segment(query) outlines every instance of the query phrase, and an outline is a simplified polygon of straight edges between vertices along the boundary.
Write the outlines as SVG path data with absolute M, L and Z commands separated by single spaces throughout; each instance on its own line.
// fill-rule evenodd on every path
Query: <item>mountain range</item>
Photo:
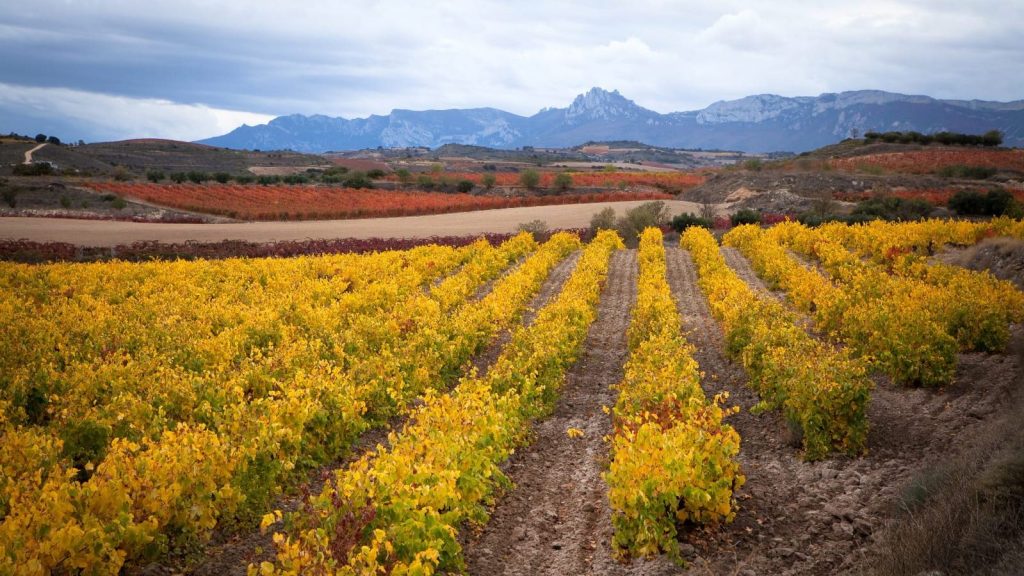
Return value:
M 827 93 L 814 97 L 786 97 L 767 94 L 748 96 L 737 100 L 716 102 L 701 110 L 663 114 L 642 107 L 615 91 L 594 88 L 579 96 L 566 108 L 547 108 L 529 117 L 490 108 L 415 111 L 396 109 L 389 114 L 350 119 L 320 115 L 287 115 L 258 126 L 243 125 L 227 134 L 199 141 L 204 144 L 236 149 L 291 150 L 312 153 L 382 147 L 437 147 L 448 143 L 467 144 L 506 149 L 522 147 L 570 147 L 593 141 L 632 140 L 673 148 L 735 150 L 746 152 L 807 151 L 870 131 L 898 131 L 983 133 L 994 128 L 1003 131 L 1005 146 L 1024 146 L 1024 99 L 1010 102 L 951 100 L 870 90 Z

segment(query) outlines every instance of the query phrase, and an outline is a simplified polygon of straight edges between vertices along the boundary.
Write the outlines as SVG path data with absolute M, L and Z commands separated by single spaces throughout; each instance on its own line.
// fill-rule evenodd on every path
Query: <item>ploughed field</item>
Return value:
M 973 245 L 987 237 L 1024 238 L 1024 222 L 999 219 L 980 223 L 934 221 L 909 224 L 737 227 L 719 240 L 702 228 L 689 228 L 676 246 L 649 228 L 631 250 L 610 230 L 586 242 L 562 232 L 541 243 L 524 233 L 496 245 L 432 246 L 371 254 L 162 262 L 23 265 L 0 262 L 0 574 L 88 573 L 311 574 L 423 574 L 467 571 L 472 574 L 863 573 L 892 554 L 908 483 L 929 467 L 968 447 L 1016 401 L 1022 376 L 1024 292 L 986 273 L 935 263 L 927 256 L 946 245 Z

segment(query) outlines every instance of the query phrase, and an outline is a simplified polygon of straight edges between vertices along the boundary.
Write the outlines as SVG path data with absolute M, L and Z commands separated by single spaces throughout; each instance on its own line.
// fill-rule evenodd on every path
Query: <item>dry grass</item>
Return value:
M 963 451 L 941 465 L 922 472 L 905 487 L 896 518 L 882 534 L 877 550 L 877 559 L 863 573 L 893 576 L 939 573 L 947 576 L 988 574 L 996 576 L 1024 574 L 1024 426 L 1024 378 L 1019 373 L 1007 407 L 999 419 L 986 426 Z M 1015 350 L 1016 354 L 1024 358 L 1024 350 Z

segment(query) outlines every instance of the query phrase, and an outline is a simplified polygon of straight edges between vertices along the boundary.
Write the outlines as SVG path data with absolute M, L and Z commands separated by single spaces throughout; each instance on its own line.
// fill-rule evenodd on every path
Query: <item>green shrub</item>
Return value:
M 553 184 L 556 189 L 563 192 L 569 190 L 573 184 L 572 176 L 568 173 L 564 172 L 560 172 L 555 176 Z
M 176 172 L 170 174 L 169 178 L 174 182 L 179 184 L 185 182 L 187 178 L 186 174 L 182 172 Z
M 112 201 L 111 205 L 114 209 L 119 210 L 124 209 L 127 205 L 126 201 L 122 198 L 118 197 Z
M 996 174 L 997 170 L 993 168 L 980 166 L 954 165 L 944 167 L 937 171 L 938 175 L 949 178 L 958 178 L 982 180 L 990 178 Z
M 491 190 L 495 186 L 496 182 L 496 175 L 489 173 L 487 173 L 482 176 L 482 183 L 486 190 Z
M 730 220 L 733 226 L 737 226 L 745 224 L 761 224 L 761 215 L 759 211 L 748 209 L 742 209 L 731 215 Z
M 535 239 L 539 241 L 541 236 L 545 234 L 549 231 L 549 227 L 545 221 L 538 219 L 528 222 L 517 225 L 517 231 L 522 232 L 527 232 L 533 235 Z
M 397 170 L 396 169 L 395 173 L 399 181 L 403 184 L 407 184 L 411 182 L 413 178 L 411 172 L 407 169 L 401 168 Z
M 996 188 L 989 191 L 985 194 L 975 191 L 959 191 L 948 201 L 948 207 L 962 215 L 1001 216 L 1019 217 L 1021 207 L 1012 194 L 1007 190 Z
M 199 171 L 189 171 L 186 175 L 189 181 L 198 184 L 200 184 L 210 179 L 210 175 L 205 172 Z
M 931 204 L 922 199 L 906 199 L 889 196 L 880 196 L 859 202 L 851 214 L 852 218 L 863 218 L 874 219 L 878 218 L 888 220 L 906 221 L 919 220 L 928 216 L 935 209 Z
M 532 169 L 528 169 L 521 173 L 519 177 L 520 183 L 528 189 L 533 190 L 539 186 L 540 180 L 540 176 L 538 172 Z
M 230 181 L 232 177 L 229 173 L 223 172 L 218 172 L 213 175 L 213 179 L 220 183 L 226 183 Z
M 304 174 L 289 174 L 282 177 L 282 181 L 286 184 L 296 185 L 299 184 L 304 184 L 309 182 L 309 177 Z
M 606 207 L 592 216 L 590 223 L 590 229 L 595 232 L 602 230 L 614 230 L 616 227 L 616 213 L 613 207 Z
M 369 170 L 366 174 L 366 176 L 371 179 L 382 179 L 385 175 L 385 171 L 378 168 Z
M 433 189 L 435 184 L 433 180 L 428 174 L 422 174 L 417 177 L 417 187 L 428 191 Z
M 463 193 L 468 193 L 472 191 L 476 184 L 470 180 L 464 179 L 458 182 L 456 188 L 458 192 Z
M 650 227 L 661 227 L 668 221 L 668 211 L 663 201 L 646 202 L 627 211 L 616 223 L 616 227 L 620 235 L 627 244 L 635 245 L 641 232 Z
M 163 171 L 157 170 L 151 170 L 146 172 L 146 178 L 151 182 L 156 183 L 161 181 L 165 179 L 166 177 Z
M 373 183 L 369 177 L 365 173 L 357 171 L 352 171 L 342 182 L 343 186 L 350 188 L 354 188 L 358 189 L 365 188 L 373 188 Z
M 248 174 L 240 175 L 234 177 L 236 183 L 241 184 L 250 184 L 255 181 L 255 176 Z
M 680 233 L 692 226 L 696 226 L 711 229 L 713 226 L 713 221 L 690 213 L 684 213 L 675 216 L 671 221 L 671 226 L 673 230 Z

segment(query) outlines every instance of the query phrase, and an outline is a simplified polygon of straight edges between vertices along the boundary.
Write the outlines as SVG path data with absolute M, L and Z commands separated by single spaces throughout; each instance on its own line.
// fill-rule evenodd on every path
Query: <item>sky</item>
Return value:
M 244 123 L 257 124 L 292 113 L 358 117 L 404 109 L 493 107 L 528 116 L 545 107 L 564 107 L 592 86 L 618 90 L 641 106 L 663 113 L 699 109 L 717 101 L 764 93 L 803 97 L 847 90 L 874 89 L 955 99 L 1016 100 L 1024 98 L 1024 40 L 1020 37 L 1024 0 L 903 0 L 840 2 L 801 0 L 748 1 L 592 0 L 586 2 L 447 0 L 428 1 L 226 0 L 0 0 L 0 133 L 54 134 L 66 141 L 98 141 L 148 137 L 194 140 L 222 134 Z

